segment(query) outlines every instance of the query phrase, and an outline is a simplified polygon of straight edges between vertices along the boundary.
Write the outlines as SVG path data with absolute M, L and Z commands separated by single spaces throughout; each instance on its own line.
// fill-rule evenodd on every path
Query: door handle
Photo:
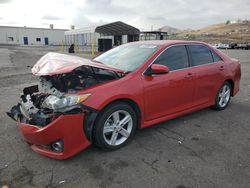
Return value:
M 186 74 L 185 78 L 189 78 L 192 77 L 193 74 L 189 72 L 188 74 L 187 72 L 187 76 Z
M 219 70 L 223 71 L 224 70 L 224 66 L 220 66 L 219 69 Z

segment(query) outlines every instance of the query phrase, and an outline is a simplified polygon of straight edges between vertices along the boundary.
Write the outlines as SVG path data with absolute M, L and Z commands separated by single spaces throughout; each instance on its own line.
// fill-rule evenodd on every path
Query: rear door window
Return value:
M 181 69 L 185 68 L 189 66 L 188 59 L 187 51 L 185 46 L 183 45 L 179 45 L 181 46 L 174 46 L 167 49 L 156 59 L 154 63 L 157 64 L 161 64 L 169 67 L 170 71 Z
M 205 46 L 201 45 L 190 45 L 188 46 L 191 54 L 192 60 L 192 65 L 194 66 L 206 64 L 212 63 L 214 62 L 211 51 Z

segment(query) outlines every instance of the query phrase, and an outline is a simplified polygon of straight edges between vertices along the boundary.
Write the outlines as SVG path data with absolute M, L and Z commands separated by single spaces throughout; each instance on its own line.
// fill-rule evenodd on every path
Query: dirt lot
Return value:
M 10 187 L 122 187 L 157 187 L 180 188 L 208 187 L 229 188 L 250 188 L 250 76 L 250 51 L 241 51 L 229 50 L 225 52 L 231 56 L 240 59 L 242 64 L 242 73 L 241 90 L 226 110 L 218 112 L 209 109 L 205 109 L 137 132 L 135 139 L 124 148 L 114 152 L 104 152 L 94 147 L 91 147 L 72 158 L 64 161 L 58 161 L 41 156 L 33 152 L 23 140 L 14 122 L 5 115 L 6 111 L 17 102 L 23 87 L 37 81 L 30 73 L 30 67 L 44 54 L 48 51 L 55 51 L 59 49 L 51 48 L 5 47 L 0 47 L 0 145 L 0 187 L 6 185 Z

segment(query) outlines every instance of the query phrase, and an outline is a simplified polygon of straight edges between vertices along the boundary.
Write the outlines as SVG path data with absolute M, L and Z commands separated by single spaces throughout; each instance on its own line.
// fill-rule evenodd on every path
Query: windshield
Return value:
M 145 60 L 149 58 L 158 48 L 158 46 L 156 45 L 142 44 L 131 44 L 129 45 L 123 45 L 110 50 L 94 59 L 96 61 L 100 62 L 109 66 L 115 67 L 115 68 L 123 70 L 127 72 L 133 71 L 145 62 Z

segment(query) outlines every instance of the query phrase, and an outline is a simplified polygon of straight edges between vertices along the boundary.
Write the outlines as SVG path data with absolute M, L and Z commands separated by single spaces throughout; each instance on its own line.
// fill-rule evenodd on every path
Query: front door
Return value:
M 48 37 L 45 37 L 44 39 L 45 45 L 49 45 L 49 42 Z
M 144 94 L 145 108 L 145 115 L 146 121 L 152 120 L 158 118 L 175 113 L 182 111 L 189 108 L 193 106 L 193 101 L 195 85 L 194 80 L 195 75 L 192 70 L 189 66 L 189 61 L 186 48 L 183 44 L 178 46 L 174 46 L 167 49 L 154 61 L 154 63 L 161 64 L 168 66 L 170 70 L 170 72 L 166 74 L 146 76 L 144 75 L 143 79 L 142 79 L 145 90 Z
M 28 45 L 28 37 L 23 37 L 24 45 Z

